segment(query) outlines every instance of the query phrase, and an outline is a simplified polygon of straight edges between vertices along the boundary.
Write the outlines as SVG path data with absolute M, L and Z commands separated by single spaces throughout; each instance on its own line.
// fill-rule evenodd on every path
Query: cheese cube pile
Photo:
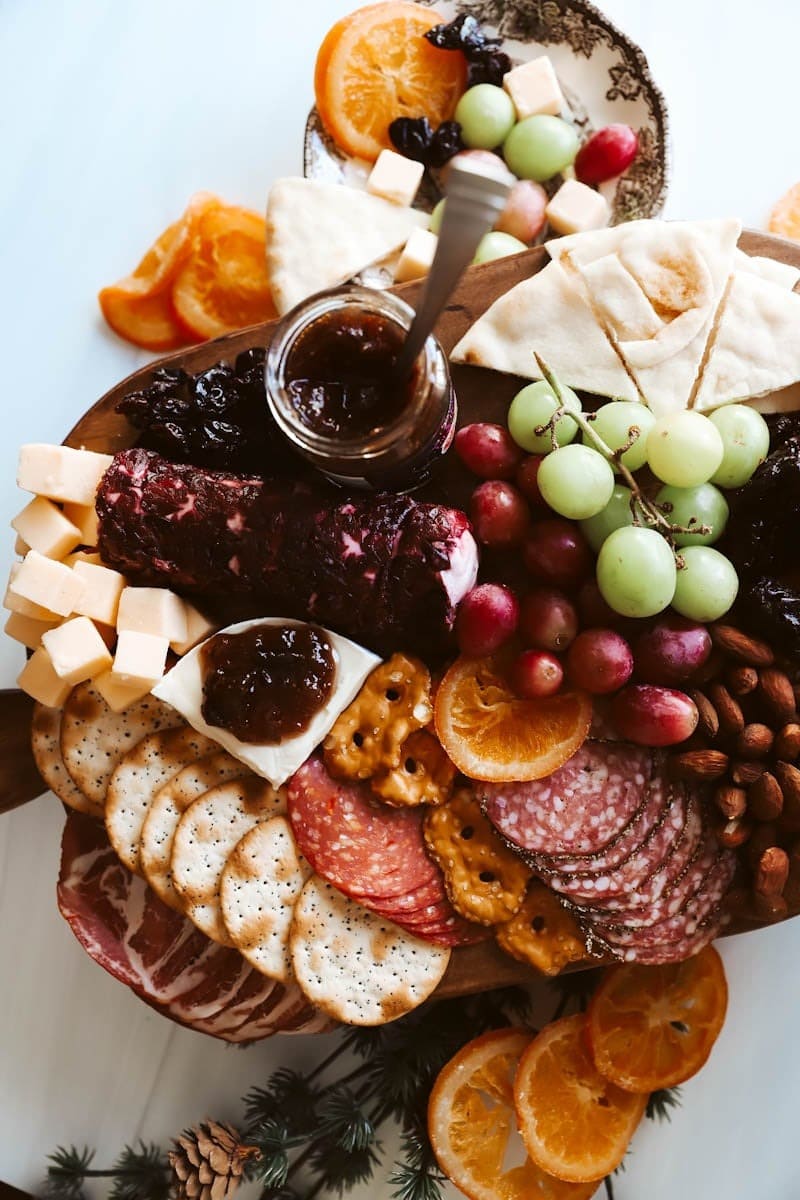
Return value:
M 90 679 L 113 711 L 121 712 L 147 694 L 163 676 L 169 651 L 182 656 L 217 628 L 193 606 L 167 589 L 129 586 L 124 574 L 105 566 L 96 550 L 99 531 L 94 499 L 103 474 L 112 460 L 110 456 L 65 447 L 36 444 L 21 448 L 17 484 L 35 496 L 11 523 L 17 534 L 16 551 L 23 559 L 13 564 L 3 605 L 10 613 L 5 626 L 6 634 L 33 652 L 17 681 L 20 688 L 46 707 L 62 707 L 74 685 Z

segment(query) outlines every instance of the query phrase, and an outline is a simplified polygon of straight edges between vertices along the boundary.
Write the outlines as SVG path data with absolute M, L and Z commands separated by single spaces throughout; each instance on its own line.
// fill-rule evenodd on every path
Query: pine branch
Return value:
M 286 1125 L 291 1134 L 311 1132 L 317 1124 L 316 1110 L 321 1091 L 310 1083 L 309 1078 L 290 1068 L 282 1067 L 275 1071 L 269 1078 L 266 1088 L 253 1088 L 244 1099 L 247 1132 L 271 1121 L 276 1121 Z
M 289 1170 L 289 1150 L 301 1144 L 305 1139 L 305 1135 L 299 1135 L 293 1140 L 286 1124 L 274 1119 L 268 1119 L 259 1125 L 249 1128 L 247 1135 L 248 1141 L 260 1150 L 260 1158 L 253 1158 L 249 1177 L 258 1179 L 263 1185 L 266 1191 L 283 1188 L 287 1181 Z
M 360 1101 L 348 1086 L 336 1085 L 325 1096 L 320 1106 L 320 1123 L 328 1140 L 347 1153 L 366 1150 L 375 1140 L 375 1127 L 363 1109 Z
M 85 1146 L 80 1151 L 74 1146 L 67 1148 L 59 1145 L 55 1152 L 49 1155 L 47 1160 L 49 1164 L 44 1185 L 44 1195 L 59 1200 L 85 1200 L 85 1195 L 82 1184 L 89 1173 L 96 1152 Z
M 325 1189 L 335 1191 L 340 1195 L 356 1186 L 369 1180 L 380 1163 L 379 1144 L 372 1144 L 362 1149 L 357 1149 L 348 1152 L 342 1147 L 331 1143 L 326 1139 L 322 1139 L 316 1146 L 311 1161 L 312 1169 L 319 1177 L 316 1187 L 310 1194 L 314 1195 Z
M 672 1121 L 672 1109 L 680 1107 L 682 1103 L 682 1097 L 681 1088 L 677 1086 L 672 1088 L 657 1090 L 650 1095 L 646 1107 L 645 1114 L 650 1120 L 667 1121 Z
M 393 1200 L 442 1200 L 442 1188 L 445 1182 L 445 1177 L 439 1168 L 434 1155 L 424 1126 L 406 1130 L 401 1143 L 403 1161 L 394 1163 L 394 1168 L 388 1182 L 395 1189 L 392 1193 Z
M 147 1144 L 140 1140 L 137 1149 L 126 1146 L 112 1168 L 111 1173 L 114 1177 L 114 1183 L 108 1200 L 168 1200 L 171 1183 L 167 1161 L 159 1146 L 153 1143 Z

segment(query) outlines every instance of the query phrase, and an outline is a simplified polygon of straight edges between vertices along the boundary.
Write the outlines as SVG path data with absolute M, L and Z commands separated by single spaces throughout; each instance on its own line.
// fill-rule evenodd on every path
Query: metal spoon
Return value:
M 481 238 L 492 227 L 503 208 L 513 181 L 511 174 L 492 173 L 485 162 L 472 163 L 468 158 L 450 164 L 446 200 L 436 252 L 416 314 L 398 358 L 396 369 L 401 379 L 408 375 L 461 275 L 471 262 Z

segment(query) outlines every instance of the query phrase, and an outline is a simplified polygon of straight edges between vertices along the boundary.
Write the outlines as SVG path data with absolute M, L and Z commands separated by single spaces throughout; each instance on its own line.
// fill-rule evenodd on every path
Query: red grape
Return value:
M 698 721 L 698 710 L 690 697 L 681 691 L 644 684 L 635 684 L 623 688 L 611 701 L 611 719 L 619 734 L 626 740 L 648 746 L 669 746 L 685 741 L 693 733 Z
M 474 474 L 483 479 L 512 479 L 524 455 L 506 428 L 498 424 L 486 423 L 472 423 L 458 430 L 454 440 L 454 449 L 466 467 Z
M 582 624 L 588 627 L 607 627 L 615 625 L 619 622 L 620 617 L 605 601 L 595 579 L 585 581 L 578 594 L 577 603 L 578 610 Z
M 547 651 L 527 650 L 522 652 L 512 665 L 510 673 L 511 686 L 517 695 L 525 699 L 533 699 L 551 696 L 558 691 L 563 681 L 563 669 L 558 659 Z
M 470 513 L 477 540 L 487 546 L 501 548 L 514 546 L 522 541 L 529 528 L 530 514 L 527 503 L 521 493 L 509 483 L 492 479 L 481 484 L 473 491 Z
M 519 617 L 519 604 L 513 592 L 503 585 L 488 583 L 473 588 L 463 599 L 459 606 L 456 619 L 456 631 L 460 652 L 470 657 L 481 657 L 494 653 L 515 633 Z
M 523 558 L 528 571 L 536 578 L 557 587 L 568 588 L 577 586 L 592 570 L 593 558 L 590 548 L 575 523 L 561 519 L 546 519 L 534 525 L 523 547 Z
M 510 235 L 525 243 L 531 243 L 538 237 L 546 222 L 546 209 L 548 198 L 546 191 L 540 184 L 532 180 L 517 180 L 511 188 L 504 209 L 494 225 L 494 229 Z
M 558 590 L 543 587 L 534 589 L 523 598 L 520 610 L 520 632 L 526 644 L 545 650 L 559 652 L 566 650 L 575 637 L 578 627 L 578 619 L 575 607 L 568 597 Z
M 518 467 L 515 476 L 515 484 L 534 508 L 545 510 L 549 507 L 541 495 L 538 484 L 538 471 L 545 456 L 539 455 L 530 455 L 525 457 Z
M 612 124 L 595 132 L 579 150 L 574 165 L 577 179 L 586 184 L 597 184 L 618 176 L 632 163 L 638 151 L 638 135 L 631 127 L 623 124 Z
M 567 658 L 568 672 L 576 686 L 593 694 L 604 694 L 617 691 L 629 680 L 633 670 L 633 656 L 629 645 L 621 635 L 609 629 L 590 629 L 579 634 L 570 647 Z
M 706 627 L 679 616 L 670 615 L 660 620 L 648 630 L 640 635 L 634 646 L 634 655 L 637 677 L 649 683 L 666 685 L 685 682 L 709 657 L 712 647 L 711 637 Z

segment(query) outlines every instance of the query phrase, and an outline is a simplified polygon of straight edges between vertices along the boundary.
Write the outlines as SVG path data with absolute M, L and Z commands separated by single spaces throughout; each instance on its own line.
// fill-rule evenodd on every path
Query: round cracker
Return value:
M 139 741 L 125 756 L 115 769 L 108 786 L 105 810 L 106 829 L 112 845 L 123 863 L 132 871 L 140 874 L 139 850 L 144 822 L 153 799 L 159 790 L 182 769 L 213 751 L 216 743 L 187 726 L 151 734 Z
M 61 727 L 61 750 L 66 769 L 77 786 L 89 800 L 100 807 L 104 805 L 109 783 L 114 770 L 128 752 L 144 737 L 160 730 L 173 728 L 184 724 L 183 718 L 175 709 L 150 695 L 137 702 L 121 713 L 114 713 L 90 683 L 82 683 L 72 690 L 63 709 Z
M 66 769 L 60 746 L 62 715 L 62 709 L 49 708 L 37 703 L 34 707 L 31 731 L 31 743 L 33 756 L 38 770 L 48 788 L 64 803 L 78 811 L 103 819 L 103 806 L 86 796 L 77 786 Z
M 267 781 L 255 775 L 221 784 L 207 792 L 188 807 L 181 817 L 174 835 L 171 863 L 173 883 L 182 903 L 184 912 L 198 928 L 214 941 L 230 945 L 231 940 L 222 920 L 219 901 L 220 879 L 227 860 L 241 838 L 256 825 L 286 812 L 286 789 L 276 789 Z
M 390 1022 L 415 1008 L 430 996 L 444 975 L 451 951 L 418 939 L 357 904 L 315 875 L 305 883 L 294 909 L 290 940 L 292 964 L 297 982 L 310 1002 L 344 1024 L 371 1026 Z
M 225 927 L 232 942 L 250 964 L 267 976 L 285 982 L 292 977 L 289 939 L 294 903 L 313 870 L 298 850 L 292 828 L 287 818 L 278 816 L 254 827 L 238 843 L 228 858 L 220 880 L 220 910 Z
M 251 774 L 242 763 L 224 751 L 219 751 L 186 766 L 157 792 L 153 799 L 143 825 L 139 856 L 140 867 L 149 884 L 162 901 L 177 911 L 183 912 L 183 904 L 173 885 L 170 863 L 175 832 L 183 812 L 195 801 L 212 788 L 231 779 L 242 778 Z

